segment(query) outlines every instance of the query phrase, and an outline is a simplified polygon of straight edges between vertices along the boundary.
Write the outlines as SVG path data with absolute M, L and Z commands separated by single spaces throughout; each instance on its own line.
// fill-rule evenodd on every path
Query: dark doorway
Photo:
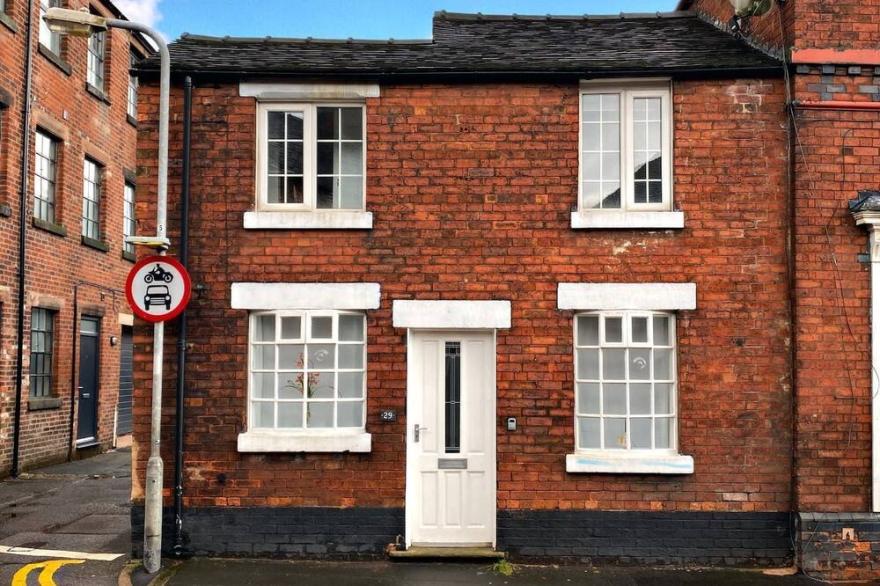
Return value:
M 99 378 L 99 343 L 100 320 L 96 318 L 83 316 L 81 320 L 80 335 L 79 391 L 77 444 L 80 447 L 97 443 L 97 417 Z
M 132 420 L 133 362 L 133 346 L 132 327 L 123 325 L 121 333 L 119 391 L 117 409 L 117 436 L 125 435 L 132 432 Z

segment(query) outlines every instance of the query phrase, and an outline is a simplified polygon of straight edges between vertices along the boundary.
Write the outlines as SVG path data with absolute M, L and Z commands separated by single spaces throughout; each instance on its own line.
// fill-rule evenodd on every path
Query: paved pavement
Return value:
M 198 558 L 184 562 L 173 571 L 167 586 L 275 586 L 286 584 L 301 586 L 324 586 L 328 584 L 351 586 L 472 586 L 531 586 L 535 585 L 560 586 L 584 585 L 589 586 L 674 586 L 702 585 L 725 586 L 790 586 L 816 583 L 802 576 L 767 576 L 758 571 L 716 570 L 675 570 L 632 568 L 608 568 L 594 569 L 566 566 L 516 566 L 513 576 L 504 576 L 493 571 L 491 566 L 483 564 L 389 562 L 295 562 L 271 560 L 226 560 Z
M 0 586 L 10 585 L 17 576 L 19 584 L 37 584 L 39 574 L 50 579 L 39 584 L 52 584 L 50 574 L 54 574 L 54 583 L 60 586 L 84 584 L 91 586 L 116 585 L 119 572 L 128 560 L 130 549 L 130 524 L 129 511 L 131 450 L 125 449 L 106 453 L 92 458 L 49 467 L 0 482 Z M 55 551 L 40 555 L 23 555 L 8 552 L 10 546 Z M 94 554 L 122 554 L 111 561 L 96 559 Z

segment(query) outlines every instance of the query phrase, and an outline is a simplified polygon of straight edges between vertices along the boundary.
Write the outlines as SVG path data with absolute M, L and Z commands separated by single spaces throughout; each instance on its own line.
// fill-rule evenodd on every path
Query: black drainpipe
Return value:
M 20 433 L 23 386 L 23 359 L 24 337 L 25 293 L 26 221 L 27 216 L 28 168 L 29 142 L 30 136 L 31 92 L 33 57 L 32 20 L 34 10 L 32 3 L 26 2 L 27 14 L 25 37 L 26 41 L 25 84 L 22 107 L 22 142 L 19 214 L 19 221 L 17 325 L 16 337 L 17 341 L 15 387 L 14 422 L 11 476 L 18 477 L 20 470 L 19 456 L 20 446 Z
M 187 555 L 183 542 L 183 466 L 184 444 L 184 420 L 185 374 L 187 343 L 187 313 L 184 309 L 180 316 L 177 345 L 176 422 L 174 507 L 174 534 L 173 553 L 177 558 Z M 185 268 L 188 264 L 189 203 L 190 191 L 190 177 L 191 159 L 190 155 L 191 135 L 192 80 L 188 75 L 184 81 L 183 153 L 182 168 L 180 255 L 179 260 Z

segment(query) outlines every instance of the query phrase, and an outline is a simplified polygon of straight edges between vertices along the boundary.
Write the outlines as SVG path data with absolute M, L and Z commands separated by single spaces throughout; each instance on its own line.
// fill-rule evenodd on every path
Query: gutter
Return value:
M 33 61 L 33 4 L 27 2 L 28 12 L 25 31 L 26 51 L 24 74 L 25 82 L 22 105 L 22 141 L 20 178 L 18 260 L 17 303 L 15 393 L 11 476 L 16 478 L 20 472 L 20 446 L 23 379 L 24 325 L 25 307 L 26 259 L 26 233 L 28 178 L 28 157 L 30 149 L 31 94 Z

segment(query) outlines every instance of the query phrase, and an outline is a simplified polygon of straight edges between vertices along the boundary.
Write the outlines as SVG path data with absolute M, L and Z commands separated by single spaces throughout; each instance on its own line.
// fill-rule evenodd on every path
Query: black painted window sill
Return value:
M 129 114 L 126 115 L 127 122 L 135 128 L 139 127 L 138 126 L 138 122 L 137 119 Z
M 63 225 L 54 223 L 38 218 L 34 217 L 32 221 L 34 227 L 62 237 L 66 237 L 67 231 Z
M 81 236 L 81 241 L 83 245 L 93 248 L 102 252 L 108 252 L 110 249 L 109 243 L 105 242 L 107 241 L 98 240 L 85 236 Z
M 33 411 L 55 409 L 60 408 L 62 403 L 61 398 L 57 397 L 31 397 L 28 401 L 28 410 Z
M 71 74 L 71 67 L 65 60 L 48 48 L 41 44 L 40 43 L 38 50 L 41 55 L 42 55 L 68 76 Z
M 128 251 L 123 250 L 121 256 L 123 259 L 132 262 L 136 262 L 136 257 L 135 253 Z
M 99 100 L 109 105 L 110 105 L 110 101 L 104 92 L 104 91 L 98 88 L 87 82 L 85 87 L 87 92 L 94 97 Z
M 7 28 L 13 33 L 17 33 L 18 28 L 15 22 L 4 12 L 0 11 L 0 24 L 4 25 Z
M 10 205 L 6 203 L 0 203 L 0 217 L 11 217 L 12 213 L 12 209 Z

